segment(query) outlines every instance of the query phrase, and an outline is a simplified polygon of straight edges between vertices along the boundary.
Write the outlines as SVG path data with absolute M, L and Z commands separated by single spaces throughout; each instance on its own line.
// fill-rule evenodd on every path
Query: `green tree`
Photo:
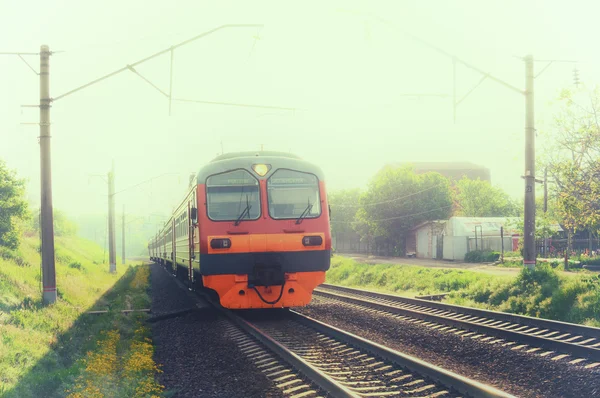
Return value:
M 558 102 L 559 109 L 555 115 L 553 128 L 550 133 L 550 145 L 546 148 L 544 162 L 548 168 L 548 172 L 554 182 L 553 189 L 551 193 L 556 203 L 556 213 L 561 223 L 571 232 L 581 229 L 600 230 L 600 126 L 598 116 L 600 112 L 600 89 L 597 87 L 589 90 L 585 87 L 577 91 L 563 90 Z
M 331 208 L 331 228 L 332 236 L 337 240 L 346 242 L 356 237 L 356 233 L 352 227 L 352 223 L 355 219 L 356 214 L 360 207 L 359 201 L 361 193 L 359 189 L 348 189 L 329 193 L 328 197 L 328 201 Z
M 356 214 L 355 230 L 360 234 L 362 239 L 378 245 L 387 245 L 393 247 L 396 253 L 403 252 L 405 239 L 410 229 L 420 223 L 428 220 L 445 219 L 451 215 L 453 202 L 448 179 L 438 173 L 415 174 L 413 167 L 407 167 L 398 168 L 387 167 L 374 176 L 369 184 L 368 189 L 360 198 L 361 209 Z
M 53 224 L 54 228 L 53 230 L 55 236 L 73 236 L 77 234 L 77 224 L 69 219 L 66 214 L 62 211 L 55 208 L 53 210 Z M 40 229 L 40 220 L 39 216 L 40 212 L 38 208 L 34 213 L 30 220 L 30 230 L 35 233 L 39 233 Z
M 458 207 L 455 215 L 469 217 L 514 217 L 520 215 L 520 210 L 516 202 L 511 199 L 508 194 L 498 187 L 494 187 L 487 181 L 483 181 L 479 179 L 473 180 L 464 177 L 456 183 L 456 200 Z
M 15 170 L 9 170 L 4 161 L 0 159 L 0 245 L 5 246 L 11 249 L 16 249 L 19 244 L 19 238 L 20 234 L 19 222 L 25 219 L 27 215 L 27 204 L 23 197 L 25 189 L 25 180 L 17 178 Z

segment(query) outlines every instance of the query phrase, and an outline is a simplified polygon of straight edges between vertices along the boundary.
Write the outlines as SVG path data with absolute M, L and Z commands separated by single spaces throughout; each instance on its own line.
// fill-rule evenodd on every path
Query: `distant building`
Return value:
M 455 261 L 463 261 L 466 253 L 477 250 L 501 251 L 503 246 L 505 251 L 518 251 L 519 233 L 516 229 L 516 223 L 522 219 L 515 217 L 452 217 L 448 220 L 426 221 L 412 228 L 406 240 L 405 250 L 408 255 L 412 255 L 418 258 L 450 260 Z M 557 235 L 564 231 L 557 223 L 550 227 Z
M 491 183 L 491 177 L 489 169 L 479 165 L 469 162 L 403 162 L 401 163 L 392 163 L 387 165 L 386 167 L 396 167 L 413 166 L 417 174 L 429 172 L 437 172 L 453 181 L 462 179 L 465 176 L 470 179 L 475 180 L 480 179 Z

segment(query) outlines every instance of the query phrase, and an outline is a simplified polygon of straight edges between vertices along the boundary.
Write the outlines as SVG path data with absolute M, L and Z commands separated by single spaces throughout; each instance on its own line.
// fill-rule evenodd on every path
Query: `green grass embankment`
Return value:
M 328 283 L 357 287 L 409 296 L 442 293 L 450 293 L 445 300 L 450 303 L 527 315 L 596 326 L 600 326 L 600 279 L 597 274 L 586 272 L 575 274 L 567 274 L 557 271 L 547 264 L 542 264 L 532 271 L 523 268 L 516 276 L 499 276 L 475 271 L 451 269 L 430 268 L 408 265 L 384 264 L 373 265 L 363 264 L 347 258 L 334 256 L 326 279 Z
M 104 251 L 92 242 L 73 237 L 56 238 L 56 265 L 58 300 L 55 305 L 41 306 L 41 294 L 39 242 L 36 238 L 24 238 L 19 250 L 12 252 L 0 247 L 0 396 L 15 397 L 99 397 L 103 396 L 122 397 L 160 395 L 163 387 L 156 384 L 154 376 L 158 370 L 152 359 L 153 351 L 149 329 L 143 325 L 147 314 L 139 313 L 124 316 L 120 310 L 148 308 L 150 303 L 148 292 L 149 269 L 145 266 L 117 266 L 117 275 L 108 273 L 108 265 L 103 263 Z M 108 310 L 108 314 L 85 315 L 86 310 Z

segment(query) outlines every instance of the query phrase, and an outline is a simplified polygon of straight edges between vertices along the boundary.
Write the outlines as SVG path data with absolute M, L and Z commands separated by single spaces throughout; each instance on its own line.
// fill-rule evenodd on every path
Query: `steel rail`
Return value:
M 313 366 L 296 354 L 278 342 L 249 322 L 232 313 L 231 311 L 219 306 L 215 306 L 219 311 L 242 330 L 251 335 L 267 348 L 273 352 L 316 385 L 325 391 L 332 397 L 349 397 L 358 398 L 360 396 L 343 386 L 320 370 Z
M 323 334 L 354 347 L 370 353 L 418 375 L 424 376 L 441 385 L 469 397 L 498 398 L 508 398 L 514 396 L 490 386 L 475 381 L 386 347 L 301 314 L 289 309 L 286 313 L 294 320 Z M 361 397 L 358 393 L 349 389 L 280 343 L 257 327 L 234 312 L 223 307 L 210 296 L 207 291 L 190 292 L 179 279 L 174 278 L 176 284 L 190 295 L 202 296 L 206 301 L 235 325 L 253 337 L 269 350 L 295 369 L 317 387 L 332 397 Z
M 295 320 L 324 334 L 362 350 L 367 351 L 385 360 L 407 369 L 412 372 L 431 378 L 434 381 L 468 396 L 473 397 L 514 397 L 509 394 L 493 387 L 467 378 L 413 357 L 381 345 L 307 316 L 292 310 L 289 311 Z
M 386 304 L 367 299 L 352 297 L 344 294 L 327 292 L 320 290 L 314 290 L 316 295 L 357 305 L 412 318 L 472 331 L 504 339 L 525 343 L 534 347 L 545 348 L 554 351 L 558 351 L 600 361 L 600 349 L 566 341 L 555 340 L 551 338 L 536 335 L 540 330 L 535 330 L 535 334 L 489 325 L 498 319 L 489 318 L 480 319 L 476 322 L 468 317 L 464 318 L 465 314 L 436 314 L 414 308 L 407 308 L 390 304 Z M 463 319 L 456 318 L 448 315 L 462 315 Z M 553 331 L 548 329 L 541 334 L 547 335 Z
M 431 301 L 394 295 L 366 290 L 328 284 L 323 284 L 319 287 L 335 290 L 364 295 L 368 295 L 382 299 L 431 308 L 484 318 L 491 318 L 504 321 L 533 327 L 544 328 L 574 334 L 578 334 L 595 338 L 600 339 L 600 328 L 565 322 L 508 313 L 462 306 L 458 305 Z M 318 287 L 315 291 L 319 291 Z

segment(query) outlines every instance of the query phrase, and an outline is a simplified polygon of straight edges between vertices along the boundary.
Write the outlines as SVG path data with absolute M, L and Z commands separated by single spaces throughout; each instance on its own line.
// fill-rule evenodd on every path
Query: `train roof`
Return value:
M 197 184 L 204 184 L 207 178 L 211 175 L 242 168 L 251 171 L 252 165 L 259 163 L 270 164 L 273 168 L 263 177 L 254 176 L 260 179 L 265 179 L 270 177 L 274 170 L 284 168 L 315 174 L 319 180 L 324 180 L 324 175 L 320 167 L 310 162 L 303 160 L 298 156 L 287 152 L 273 151 L 248 151 L 244 152 L 237 152 L 220 155 L 201 168 L 196 177 Z
M 218 156 L 210 161 L 212 162 L 242 157 L 262 157 L 266 156 L 271 157 L 282 157 L 287 158 L 302 159 L 298 156 L 288 152 L 276 151 L 245 151 L 243 152 L 235 152 L 223 154 Z

